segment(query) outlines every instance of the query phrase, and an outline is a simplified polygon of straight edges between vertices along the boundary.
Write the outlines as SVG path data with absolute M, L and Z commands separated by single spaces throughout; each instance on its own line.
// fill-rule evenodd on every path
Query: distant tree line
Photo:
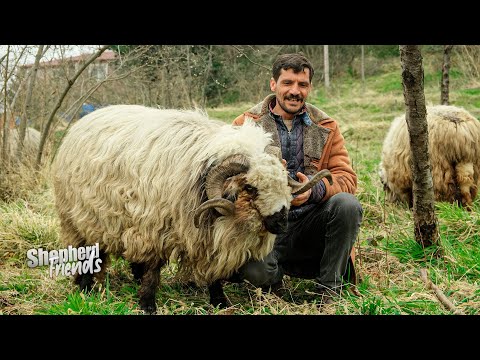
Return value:
M 315 83 L 321 85 L 324 78 L 324 45 L 158 45 L 150 47 L 141 59 L 137 59 L 128 66 L 135 67 L 142 64 L 143 70 L 137 74 L 136 95 L 132 101 L 144 103 L 148 105 L 154 104 L 166 107 L 188 107 L 196 105 L 203 107 L 213 107 L 223 104 L 229 104 L 241 102 L 255 102 L 269 92 L 270 67 L 277 55 L 289 52 L 303 52 L 312 62 L 315 68 Z M 332 83 L 335 84 L 335 77 L 346 74 L 361 78 L 361 45 L 329 45 L 329 70 Z M 379 64 L 386 58 L 399 56 L 398 45 L 365 45 L 366 66 L 364 70 L 367 77 L 381 70 Z M 120 54 L 127 53 L 140 46 L 111 46 L 112 50 Z
M 68 45 L 46 45 L 45 49 L 55 50 L 55 57 L 50 57 L 36 45 L 19 45 L 11 46 L 10 56 L 0 55 L 0 67 L 3 84 L 1 91 L 0 102 L 3 113 L 0 130 L 0 148 L 4 155 L 9 133 L 7 125 L 14 122 L 33 127 L 42 133 L 43 138 L 55 141 L 59 131 L 66 127 L 70 121 L 78 119 L 84 103 L 94 104 L 96 108 L 112 104 L 139 104 L 169 108 L 206 108 L 239 103 L 255 103 L 270 93 L 269 83 L 272 63 L 279 54 L 302 51 L 311 61 L 315 67 L 314 88 L 322 88 L 327 80 L 333 88 L 346 77 L 364 84 L 370 76 L 393 71 L 391 58 L 400 60 L 399 45 L 328 45 L 328 53 L 323 45 L 108 45 L 116 56 L 106 77 L 100 79 L 94 75 L 92 64 L 76 78 L 76 72 L 83 67 L 81 63 L 73 67 L 67 55 Z M 451 51 L 450 72 L 460 72 L 473 79 L 479 79 L 480 46 L 455 46 Z M 444 59 L 444 45 L 423 45 L 424 62 L 430 62 L 438 71 L 439 86 L 442 81 L 442 66 Z M 22 66 L 21 56 L 27 53 L 40 55 L 38 71 Z M 45 72 L 43 63 L 54 60 L 56 64 L 54 72 Z M 328 79 L 325 79 L 325 54 L 328 54 Z M 446 78 L 444 84 L 449 84 Z M 22 123 L 24 117 L 27 121 Z

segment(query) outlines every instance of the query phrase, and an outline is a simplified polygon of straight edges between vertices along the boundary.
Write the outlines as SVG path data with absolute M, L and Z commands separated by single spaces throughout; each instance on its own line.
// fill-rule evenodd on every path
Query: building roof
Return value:
M 86 53 L 75 56 L 73 56 L 63 59 L 55 59 L 48 61 L 44 61 L 39 63 L 39 67 L 53 67 L 58 66 L 66 62 L 81 62 L 86 61 L 89 57 L 93 55 L 92 53 Z M 108 62 L 112 61 L 116 59 L 116 52 L 109 50 L 105 50 L 99 57 L 95 59 L 95 62 Z M 28 68 L 33 66 L 35 64 L 31 63 L 29 64 L 25 64 L 24 67 Z

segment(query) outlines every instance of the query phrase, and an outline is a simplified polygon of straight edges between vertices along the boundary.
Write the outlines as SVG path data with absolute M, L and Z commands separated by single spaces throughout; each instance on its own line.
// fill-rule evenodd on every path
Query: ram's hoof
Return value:
M 155 302 L 148 301 L 140 301 L 140 306 L 141 310 L 143 310 L 145 314 L 149 315 L 153 315 L 156 314 L 156 306 Z
M 221 296 L 223 297 L 211 297 L 210 300 L 210 304 L 215 307 L 217 307 L 221 309 L 224 309 L 228 307 L 229 306 L 229 302 L 225 296 Z

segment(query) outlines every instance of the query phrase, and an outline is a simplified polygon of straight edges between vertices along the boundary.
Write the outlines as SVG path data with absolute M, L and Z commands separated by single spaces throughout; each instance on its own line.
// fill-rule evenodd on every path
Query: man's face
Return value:
M 302 108 L 311 89 L 311 85 L 309 79 L 309 68 L 304 68 L 304 70 L 296 74 L 292 69 L 284 70 L 282 69 L 277 82 L 272 78 L 270 82 L 271 91 L 275 92 L 277 100 L 277 105 L 279 105 L 283 111 L 289 114 L 295 114 Z

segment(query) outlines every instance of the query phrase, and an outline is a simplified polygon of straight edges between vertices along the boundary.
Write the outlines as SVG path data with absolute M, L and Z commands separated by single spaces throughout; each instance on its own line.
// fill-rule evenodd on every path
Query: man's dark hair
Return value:
M 301 53 L 294 53 L 290 54 L 284 54 L 278 56 L 273 64 L 272 69 L 272 75 L 275 81 L 278 81 L 282 68 L 284 70 L 293 69 L 294 73 L 298 73 L 304 70 L 304 68 L 308 68 L 310 72 L 309 79 L 311 84 L 311 82 L 314 74 L 314 70 L 312 65 L 308 59 Z

